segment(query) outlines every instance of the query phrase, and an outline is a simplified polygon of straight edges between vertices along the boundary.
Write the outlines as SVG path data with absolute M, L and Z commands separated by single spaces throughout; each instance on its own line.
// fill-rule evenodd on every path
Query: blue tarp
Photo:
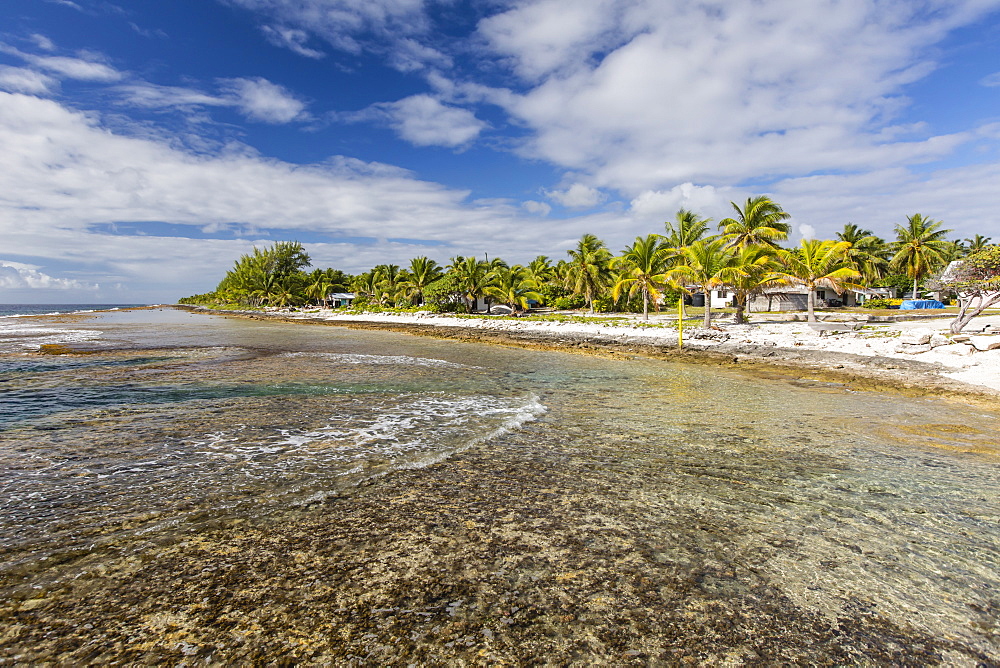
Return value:
M 946 308 L 942 302 L 935 300 L 904 300 L 900 306 L 900 310 L 932 309 Z

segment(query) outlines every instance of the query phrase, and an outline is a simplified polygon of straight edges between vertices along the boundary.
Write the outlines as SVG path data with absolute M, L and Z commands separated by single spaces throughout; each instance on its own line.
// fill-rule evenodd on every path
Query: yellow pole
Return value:
M 678 348 L 682 350 L 683 344 L 683 294 L 680 294 L 678 301 Z

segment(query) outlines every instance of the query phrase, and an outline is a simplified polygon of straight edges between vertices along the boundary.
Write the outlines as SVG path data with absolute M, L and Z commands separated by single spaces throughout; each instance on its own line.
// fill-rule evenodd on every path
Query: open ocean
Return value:
M 210 316 L 167 307 L 0 320 L 0 665 L 40 663 L 310 663 L 348 665 L 648 664 L 995 665 L 1000 661 L 1000 415 L 995 409 L 939 399 L 859 392 L 778 372 L 753 375 L 643 358 L 608 358 L 490 346 L 376 331 Z

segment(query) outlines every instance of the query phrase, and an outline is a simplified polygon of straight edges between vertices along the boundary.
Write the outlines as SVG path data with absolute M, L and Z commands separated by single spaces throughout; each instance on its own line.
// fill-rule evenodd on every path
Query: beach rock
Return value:
M 729 340 L 730 336 L 727 332 L 712 329 L 700 328 L 694 328 L 685 331 L 685 338 L 721 341 Z
M 969 339 L 969 343 L 974 346 L 977 351 L 986 351 L 1000 349 L 1000 336 L 971 336 Z
M 918 354 L 930 351 L 933 347 L 928 343 L 919 344 L 901 343 L 895 349 L 896 353 L 913 354 Z
M 916 329 L 902 334 L 898 339 L 898 343 L 910 345 L 921 345 L 928 344 L 934 334 L 934 331 L 923 329 Z
M 963 343 L 940 347 L 940 351 L 955 355 L 964 356 L 970 355 L 976 350 L 973 346 Z
M 933 349 L 940 346 L 946 346 L 952 344 L 952 341 L 947 337 L 939 333 L 934 333 L 930 338 L 928 342 Z

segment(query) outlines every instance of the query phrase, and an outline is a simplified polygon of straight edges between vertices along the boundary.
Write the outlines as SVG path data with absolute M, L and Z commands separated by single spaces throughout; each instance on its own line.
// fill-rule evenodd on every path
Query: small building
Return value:
M 327 295 L 326 302 L 333 308 L 350 307 L 353 301 L 356 297 L 356 293 L 331 293 Z
M 786 286 L 768 290 L 750 300 L 747 311 L 756 312 L 773 312 L 804 311 L 808 310 L 808 290 L 803 286 Z M 866 288 L 858 290 L 846 290 L 840 294 L 829 288 L 815 288 L 815 308 L 853 307 L 860 306 L 870 298 L 893 298 L 896 288 Z
M 714 309 L 725 308 L 733 305 L 734 292 L 725 288 L 717 288 L 709 291 L 710 301 L 710 306 Z M 705 304 L 705 298 L 704 293 L 700 291 L 696 291 L 684 297 L 685 303 L 697 307 L 703 307 Z

